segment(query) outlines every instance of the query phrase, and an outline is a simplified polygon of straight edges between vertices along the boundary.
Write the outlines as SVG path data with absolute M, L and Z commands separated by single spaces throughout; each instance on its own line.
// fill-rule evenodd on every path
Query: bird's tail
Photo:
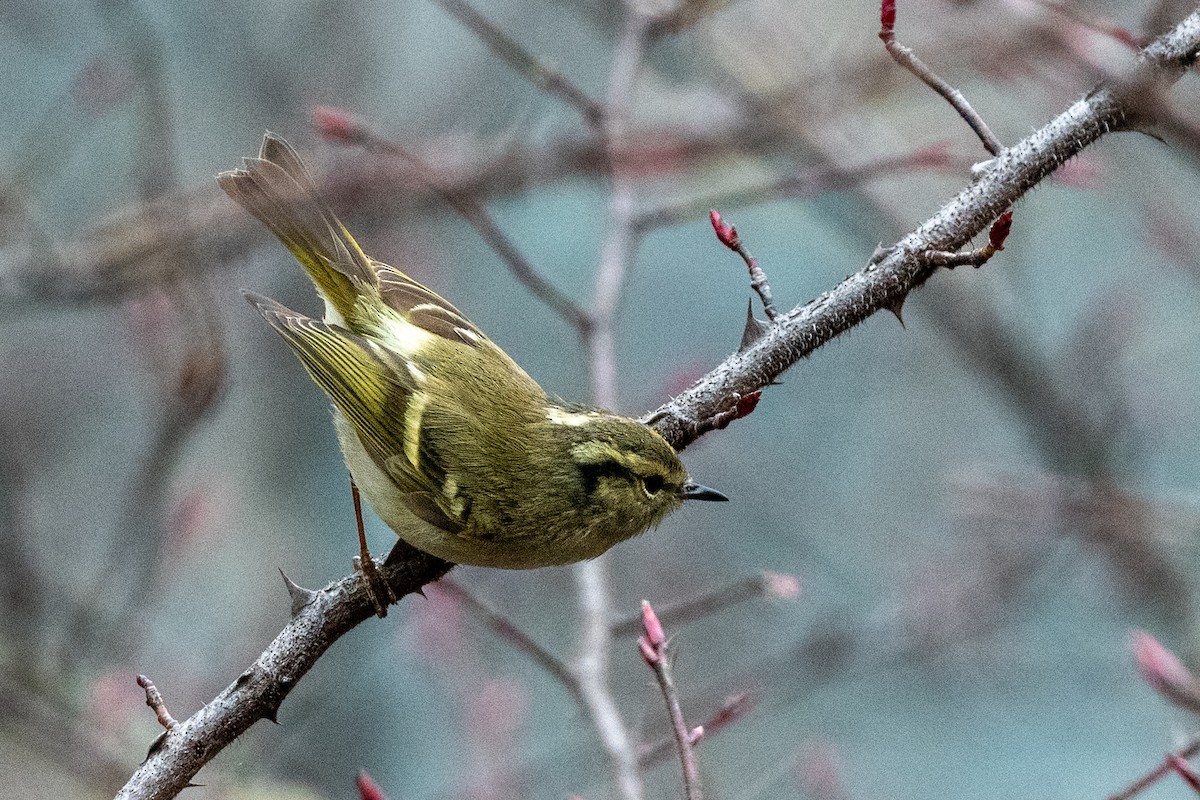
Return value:
M 218 184 L 223 191 L 268 227 L 300 262 L 329 306 L 344 319 L 352 318 L 356 301 L 365 286 L 378 286 L 378 278 L 370 261 L 347 230 L 319 197 L 310 175 L 296 152 L 284 139 L 267 131 L 257 158 L 244 158 L 242 168 L 222 172 L 217 177 Z

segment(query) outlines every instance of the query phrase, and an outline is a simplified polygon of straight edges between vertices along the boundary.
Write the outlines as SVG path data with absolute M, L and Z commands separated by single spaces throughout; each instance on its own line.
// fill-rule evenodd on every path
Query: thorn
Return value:
M 753 298 L 748 301 L 747 315 L 742 337 L 739 345 L 738 352 L 743 352 L 760 339 L 769 329 L 769 324 L 764 321 L 758 319 L 753 316 Z
M 163 747 L 165 743 L 167 735 L 167 731 L 163 730 L 152 742 L 147 751 L 146 760 L 147 760 Z
M 903 316 L 903 307 L 907 296 L 903 297 L 895 303 L 886 307 L 897 319 L 903 328 L 906 329 L 905 322 Z
M 279 571 L 284 581 L 291 600 L 290 613 L 293 618 L 297 616 L 301 610 L 315 599 L 317 592 L 301 587 L 290 579 L 280 567 Z
M 882 243 L 879 243 L 874 250 L 869 262 L 871 264 L 878 264 L 895 250 L 895 246 L 889 246 L 885 247 Z

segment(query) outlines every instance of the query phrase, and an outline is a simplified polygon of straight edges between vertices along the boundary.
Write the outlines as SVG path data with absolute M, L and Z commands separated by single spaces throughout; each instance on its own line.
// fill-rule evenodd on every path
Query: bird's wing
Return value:
M 456 509 L 445 495 L 446 473 L 442 457 L 422 433 L 421 421 L 430 395 L 422 389 L 405 359 L 342 327 L 307 317 L 267 298 L 247 292 L 247 297 L 286 340 L 312 377 L 351 424 L 368 454 L 395 482 L 406 505 L 418 517 L 445 530 L 456 532 L 464 528 L 464 509 Z
M 387 305 L 397 311 L 414 325 L 443 338 L 477 347 L 487 340 L 487 336 L 452 304 L 430 289 L 393 267 L 376 261 L 371 262 L 377 277 L 380 296 Z

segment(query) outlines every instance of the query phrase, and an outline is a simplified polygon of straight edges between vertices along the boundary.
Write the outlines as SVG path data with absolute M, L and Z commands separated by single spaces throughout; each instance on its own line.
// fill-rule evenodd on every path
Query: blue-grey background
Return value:
M 351 503 L 323 396 L 239 294 L 246 287 L 314 312 L 313 294 L 287 253 L 219 194 L 211 176 L 255 152 L 264 128 L 286 135 L 325 176 L 344 177 L 332 201 L 370 254 L 408 270 L 453 300 L 553 393 L 586 398 L 586 356 L 570 330 L 517 283 L 475 232 L 434 196 L 413 191 L 360 149 L 321 141 L 308 118 L 314 105 L 335 105 L 356 114 L 376 133 L 461 173 L 588 139 L 577 112 L 532 87 L 434 2 L 117 2 L 0 4 L 0 586 L 0 797 L 102 797 L 115 791 L 158 731 L 132 676 L 148 673 L 182 719 L 237 677 L 287 619 L 277 568 L 312 587 L 346 574 L 354 549 Z M 1187 660 L 1194 651 L 1200 348 L 1195 152 L 1181 135 L 1108 137 L 1019 204 L 1007 249 L 983 269 L 939 273 L 905 307 L 906 328 L 882 313 L 793 368 L 749 417 L 687 449 L 690 473 L 734 498 L 727 506 L 690 508 L 610 555 L 613 600 L 622 614 L 695 596 L 765 570 L 797 577 L 799 598 L 760 597 L 672 631 L 685 712 L 700 723 L 730 694 L 750 693 L 756 708 L 698 749 L 712 797 L 1099 798 L 1130 782 L 1196 726 L 1140 682 L 1128 651 L 1129 630 L 1146 628 Z M 704 160 L 660 158 L 641 168 L 639 209 L 696 201 L 695 213 L 641 241 L 618 316 L 621 411 L 643 413 L 725 357 L 739 340 L 748 291 L 744 267 L 711 236 L 705 202 L 777 179 L 868 165 L 867 175 L 809 197 L 722 207 L 767 271 L 778 303 L 789 308 L 833 286 L 962 187 L 983 151 L 952 110 L 881 53 L 875 5 L 739 0 L 651 48 L 636 86 L 633 128 L 645 148 L 723 131 L 731 141 Z M 204 769 L 189 797 L 352 797 L 355 772 L 365 768 L 393 798 L 616 796 L 596 735 L 563 689 L 446 595 L 434 588 L 339 641 L 282 706 L 279 728 L 262 722 Z M 1072 3 L 1079 19 L 1011 0 L 999 3 L 901 2 L 899 34 L 969 97 L 1006 143 L 1021 137 L 1131 60 L 1129 50 L 1095 28 L 1107 21 L 1138 34 L 1187 14 L 1188 4 Z M 488 187 L 484 199 L 497 220 L 539 270 L 583 302 L 590 295 L 610 194 L 605 176 L 552 165 L 547 176 Z M 620 9 L 606 2 L 504 0 L 476 8 L 595 97 L 604 97 Z M 579 621 L 569 569 L 507 573 L 461 568 L 454 577 L 566 661 L 576 652 Z M 668 731 L 659 696 L 631 638 L 612 649 L 613 693 L 639 738 L 653 743 Z M 224 393 L 197 424 L 162 428 L 186 358 L 223 353 Z M 937 167 L 884 168 L 884 161 L 944 141 L 948 157 Z M 650 797 L 678 794 L 677 766 L 670 758 L 647 773 Z M 1190 75 L 1171 95 L 1184 118 L 1198 95 Z M 371 539 L 382 551 L 393 535 L 371 517 Z M 1153 796 L 1185 796 L 1182 782 L 1166 780 Z M 164 249 L 168 236 L 182 236 L 196 249 Z

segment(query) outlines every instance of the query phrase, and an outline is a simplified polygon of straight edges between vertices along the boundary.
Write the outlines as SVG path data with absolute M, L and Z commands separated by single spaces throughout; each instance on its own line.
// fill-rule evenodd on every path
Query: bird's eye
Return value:
M 646 477 L 642 480 L 642 484 L 645 491 L 649 497 L 653 497 L 659 493 L 664 487 L 664 480 L 662 476 L 656 475 L 651 475 Z

